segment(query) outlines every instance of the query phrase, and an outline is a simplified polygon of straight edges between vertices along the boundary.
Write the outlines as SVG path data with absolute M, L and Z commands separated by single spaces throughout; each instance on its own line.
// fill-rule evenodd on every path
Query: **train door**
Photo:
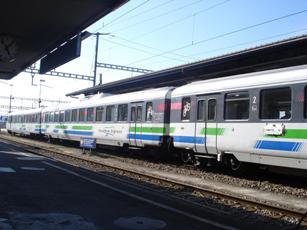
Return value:
M 130 145 L 135 146 L 142 146 L 142 120 L 143 108 L 143 104 L 141 103 L 132 103 L 131 106 L 131 115 L 129 131 L 129 141 Z
M 207 153 L 212 154 L 216 154 L 218 153 L 217 148 L 217 136 L 221 134 L 222 130 L 217 127 L 217 96 L 213 95 L 209 95 L 211 96 L 207 96 L 207 107 L 206 122 L 205 139 L 205 143 L 207 151 Z
M 207 122 L 206 124 L 207 104 L 206 97 L 204 96 L 199 96 L 201 97 L 197 97 L 197 111 L 195 127 L 195 142 L 196 152 L 201 153 L 207 153 L 206 145 L 205 142 L 206 132 L 206 128 Z

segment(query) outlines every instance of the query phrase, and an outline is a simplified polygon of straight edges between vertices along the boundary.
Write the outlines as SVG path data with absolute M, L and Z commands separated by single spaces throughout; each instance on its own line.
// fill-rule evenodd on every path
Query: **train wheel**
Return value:
M 242 164 L 242 163 L 233 156 L 231 157 L 230 157 L 229 161 L 231 170 L 236 171 L 238 171 L 240 168 Z
M 180 160 L 184 163 L 191 163 L 193 162 L 192 158 L 193 160 L 192 154 L 186 151 L 181 151 L 180 154 Z

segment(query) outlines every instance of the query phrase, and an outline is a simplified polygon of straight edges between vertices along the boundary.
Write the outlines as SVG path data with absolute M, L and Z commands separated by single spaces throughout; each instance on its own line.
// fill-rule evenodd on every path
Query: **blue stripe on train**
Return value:
M 173 136 L 173 138 L 174 142 L 189 143 L 203 144 L 205 143 L 205 139 L 204 137 L 200 137 L 186 136 Z
M 36 129 L 33 131 L 40 132 L 38 131 L 44 132 L 47 130 L 45 129 L 34 128 Z
M 92 136 L 93 134 L 93 132 L 87 131 L 83 131 L 69 130 L 64 130 L 64 134 L 78 135 L 85 136 Z
M 292 142 L 276 141 L 258 140 L 255 145 L 254 148 L 258 149 L 273 150 L 287 151 L 298 152 L 302 146 L 304 144 L 301 142 Z
M 155 141 L 159 141 L 161 140 L 161 136 L 159 135 L 152 135 L 136 134 L 128 134 L 128 138 L 130 139 L 145 140 Z

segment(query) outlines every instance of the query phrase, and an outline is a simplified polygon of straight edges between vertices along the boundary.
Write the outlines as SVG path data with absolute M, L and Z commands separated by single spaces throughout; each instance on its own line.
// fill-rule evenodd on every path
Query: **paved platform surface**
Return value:
M 134 187 L 127 182 L 110 178 L 82 169 L 31 154 L 18 147 L 0 141 L 0 229 L 8 230 L 13 229 L 23 230 L 30 229 L 72 229 L 76 230 L 81 229 L 189 229 L 244 229 L 248 228 L 248 223 L 243 223 L 224 213 L 193 206 L 187 203 L 183 203 L 177 200 L 164 197 L 149 190 Z M 254 225 L 254 229 L 260 227 Z

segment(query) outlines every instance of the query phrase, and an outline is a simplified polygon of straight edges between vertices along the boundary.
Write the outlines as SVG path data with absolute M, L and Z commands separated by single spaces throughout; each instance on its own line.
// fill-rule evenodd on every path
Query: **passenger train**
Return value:
M 167 87 L 107 96 L 97 95 L 90 99 L 79 103 L 51 108 L 37 109 L 10 113 L 6 127 L 9 133 L 23 135 L 42 135 L 49 138 L 79 141 L 85 137 L 95 138 L 97 144 L 123 147 L 144 148 L 173 151 L 179 153 L 183 161 L 192 161 L 198 163 L 223 162 L 234 170 L 238 169 L 242 162 L 271 166 L 276 166 L 297 169 L 307 169 L 307 74 L 307 65 L 245 74 L 195 82 L 179 87 Z

